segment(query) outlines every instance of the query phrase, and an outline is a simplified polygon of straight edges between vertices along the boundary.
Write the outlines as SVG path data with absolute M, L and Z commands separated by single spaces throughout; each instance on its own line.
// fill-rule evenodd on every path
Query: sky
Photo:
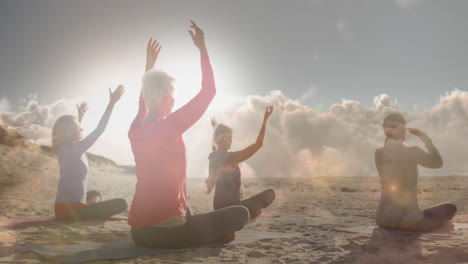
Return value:
M 184 137 L 188 151 L 188 176 L 205 176 L 211 137 L 208 118 L 215 116 L 235 129 L 233 148 L 242 148 L 253 142 L 257 134 L 265 106 L 271 103 L 277 106 L 266 141 L 285 146 L 262 150 L 251 161 L 244 164 L 245 174 L 267 176 L 275 173 L 263 169 L 262 161 L 286 158 L 278 152 L 293 158 L 277 170 L 283 175 L 338 174 L 374 175 L 373 149 L 381 143 L 383 135 L 378 128 L 387 110 L 379 109 L 379 105 L 405 112 L 407 117 L 434 135 L 440 144 L 463 137 L 465 123 L 462 119 L 468 111 L 465 92 L 468 88 L 468 59 L 467 1 L 392 0 L 316 1 L 177 1 L 90 1 L 2 0 L 0 4 L 0 112 L 8 113 L 2 122 L 41 144 L 50 141 L 50 129 L 58 115 L 74 112 L 74 104 L 87 100 L 90 108 L 83 122 L 85 135 L 95 127 L 108 102 L 107 88 L 123 84 L 128 90 L 116 107 L 106 132 L 91 150 L 123 164 L 134 164 L 126 133 L 138 107 L 138 98 L 145 61 L 146 43 L 151 36 L 161 41 L 162 50 L 156 66 L 176 77 L 175 108 L 180 107 L 198 92 L 200 85 L 199 55 L 188 34 L 190 20 L 194 20 L 205 32 L 207 45 L 214 70 L 218 94 L 204 117 Z M 453 159 L 446 161 L 446 170 L 434 173 L 458 173 L 466 171 L 464 162 L 458 160 L 459 153 L 447 147 L 440 152 Z M 446 136 L 449 123 L 458 129 L 456 135 Z M 364 157 L 359 162 L 347 157 L 356 155 Z M 463 151 L 459 143 L 453 142 L 456 151 Z M 300 134 L 289 130 L 298 125 Z

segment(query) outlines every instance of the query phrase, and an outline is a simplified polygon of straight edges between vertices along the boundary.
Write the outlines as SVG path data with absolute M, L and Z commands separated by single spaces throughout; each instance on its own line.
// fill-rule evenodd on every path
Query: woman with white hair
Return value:
M 120 84 L 113 93 L 109 88 L 110 101 L 96 129 L 83 139 L 80 123 L 87 109 L 87 104 L 83 103 L 77 107 L 78 111 L 78 117 L 70 115 L 61 116 L 55 121 L 52 132 L 52 147 L 57 156 L 60 169 L 60 176 L 55 204 L 55 218 L 60 221 L 79 221 L 97 219 L 104 219 L 116 214 L 120 213 L 126 210 L 127 206 L 125 199 L 119 198 L 103 201 L 101 201 L 101 194 L 95 190 L 87 192 L 87 183 L 89 167 L 86 152 L 97 140 L 104 131 L 106 127 L 115 104 L 120 98 L 124 92 L 124 87 Z
M 404 116 L 396 112 L 392 112 L 384 119 L 383 127 L 386 138 L 384 146 L 375 150 L 375 163 L 379 174 L 381 185 L 381 196 L 376 218 L 377 225 L 385 229 L 415 232 L 424 232 L 442 228 L 453 228 L 451 221 L 456 212 L 456 208 L 454 204 L 450 203 L 444 203 L 424 210 L 420 210 L 417 197 L 418 187 L 418 165 L 428 168 L 438 168 L 442 167 L 443 163 L 441 156 L 429 137 L 420 130 L 412 128 L 406 128 L 406 123 Z M 425 145 L 427 152 L 416 146 L 405 146 L 403 143 L 406 133 L 406 129 L 411 133 L 418 137 Z
M 191 27 L 196 32 L 188 31 L 195 45 L 199 49 L 201 56 L 202 82 L 200 91 L 191 101 L 173 113 L 174 100 L 173 93 L 174 89 L 173 80 L 166 72 L 152 70 L 155 64 L 161 48 L 157 41 L 150 39 L 147 49 L 147 58 L 146 71 L 143 81 L 138 114 L 132 123 L 128 134 L 136 164 L 137 181 L 134 198 L 130 210 L 128 223 L 131 227 L 132 238 L 138 244 L 155 248 L 180 248 L 206 244 L 221 241 L 231 240 L 235 237 L 233 232 L 239 230 L 248 222 L 249 216 L 248 210 L 242 206 L 236 206 L 198 215 L 191 215 L 187 206 L 186 195 L 186 151 L 182 135 L 187 130 L 201 117 L 214 97 L 216 92 L 213 73 L 205 44 L 204 33 L 193 21 Z
M 213 151 L 209 156 L 209 176 L 206 182 L 208 195 L 214 187 L 215 191 L 213 202 L 214 210 L 234 205 L 242 205 L 248 208 L 251 218 L 255 218 L 259 216 L 264 208 L 268 207 L 272 203 L 276 196 L 275 191 L 271 189 L 266 190 L 247 199 L 243 199 L 243 193 L 241 189 L 241 173 L 238 164 L 246 160 L 255 154 L 263 145 L 263 140 L 265 135 L 266 123 L 273 111 L 273 105 L 266 108 L 261 128 L 255 143 L 240 151 L 230 152 L 229 150 L 232 144 L 232 129 L 224 124 L 219 124 L 212 118 L 212 124 L 214 131 L 212 145 L 213 143 Z

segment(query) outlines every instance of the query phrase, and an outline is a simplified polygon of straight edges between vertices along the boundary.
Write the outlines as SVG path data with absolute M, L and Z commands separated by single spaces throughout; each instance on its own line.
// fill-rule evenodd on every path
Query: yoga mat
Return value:
M 15 230 L 19 229 L 23 229 L 29 227 L 41 225 L 49 225 L 66 224 L 66 223 L 58 221 L 57 222 L 53 216 L 47 216 L 43 217 L 32 217 L 18 218 L 4 219 L 0 220 L 0 229 Z M 127 216 L 116 215 L 104 220 L 108 221 L 112 221 L 127 220 Z M 86 221 L 84 222 L 98 221 L 100 220 L 92 220 L 90 221 Z
M 218 247 L 222 247 L 230 245 L 249 243 L 263 239 L 276 239 L 296 237 L 301 236 L 301 233 L 289 233 L 267 232 L 244 229 L 237 232 L 235 240 L 227 244 L 221 243 L 189 248 L 177 249 L 155 249 L 138 246 L 132 240 L 124 240 L 107 243 L 72 245 L 63 246 L 61 245 L 44 245 L 33 248 L 32 251 L 49 260 L 57 261 L 67 263 L 80 263 L 88 261 L 103 260 L 111 260 L 145 256 L 152 256 L 165 253 L 186 252 L 197 248 Z
M 457 214 L 452 220 L 452 222 L 461 223 L 468 223 L 468 215 L 459 215 Z
M 303 215 L 299 213 L 283 211 L 267 210 L 263 210 L 261 214 L 257 217 L 253 219 L 260 218 L 276 218 L 282 216 L 306 216 L 308 215 Z
M 251 219 L 266 218 L 273 218 L 280 217 L 282 214 L 279 213 L 274 211 L 262 211 L 262 213 L 258 216 Z
M 369 225 L 365 226 L 350 227 L 344 228 L 335 228 L 332 230 L 336 231 L 340 231 L 353 233 L 368 234 L 372 234 L 375 232 L 390 233 L 388 234 L 395 233 L 393 234 L 402 233 L 416 233 L 418 232 L 404 232 L 391 230 L 387 230 L 374 225 Z M 468 229 L 468 223 L 454 223 L 454 230 Z M 419 234 L 450 234 L 451 231 L 444 231 L 442 230 L 438 231 L 437 230 L 430 232 L 418 233 Z

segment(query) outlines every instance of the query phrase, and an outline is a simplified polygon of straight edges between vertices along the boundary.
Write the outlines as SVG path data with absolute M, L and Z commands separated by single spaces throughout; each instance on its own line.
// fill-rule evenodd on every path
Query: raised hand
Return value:
M 197 46 L 199 48 L 200 52 L 205 52 L 207 51 L 205 42 L 204 33 L 193 21 L 191 21 L 192 25 L 191 24 L 190 28 L 193 28 L 195 32 L 193 32 L 190 30 L 189 29 L 189 33 L 196 47 Z
M 115 104 L 120 99 L 123 94 L 125 90 L 123 85 L 119 85 L 114 91 L 115 92 L 111 92 L 111 90 L 109 87 L 109 97 L 110 95 L 109 107 L 111 107 L 112 108 Z
M 273 111 L 273 107 L 272 105 L 267 107 L 266 108 L 264 116 L 264 119 L 265 121 L 268 120 L 268 119 L 271 115 Z
M 76 105 L 78 113 L 78 119 L 81 124 L 81 121 L 84 115 L 88 109 L 88 106 L 86 102 L 82 102 L 80 105 Z
M 214 130 L 216 128 L 217 124 L 217 122 L 213 116 L 211 119 L 211 124 Z
M 150 38 L 150 39 L 147 46 L 146 67 L 146 71 L 153 69 L 157 60 L 158 56 L 162 46 L 160 44 L 155 38 L 154 42 L 152 38 Z
M 412 134 L 418 137 L 420 137 L 426 133 L 423 132 L 418 129 L 414 128 L 407 128 L 408 131 Z

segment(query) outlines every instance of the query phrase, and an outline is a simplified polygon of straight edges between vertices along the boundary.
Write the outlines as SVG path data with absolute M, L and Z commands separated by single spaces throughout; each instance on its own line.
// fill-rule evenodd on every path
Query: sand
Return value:
M 254 230 L 304 233 L 302 237 L 283 239 L 270 239 L 248 244 L 219 248 L 199 249 L 189 252 L 114 261 L 98 261 L 94 263 L 319 263 L 468 263 L 468 230 L 457 231 L 449 236 L 406 236 L 397 238 L 373 235 L 339 232 L 332 230 L 337 227 L 373 225 L 380 192 L 378 177 L 317 177 L 297 179 L 291 178 L 272 179 L 252 178 L 243 180 L 244 197 L 248 197 L 268 188 L 276 189 L 277 198 L 269 209 L 287 213 L 278 218 L 261 218 L 251 221 L 246 227 Z M 0 145 L 0 219 L 30 216 L 52 216 L 58 178 L 58 167 L 56 159 L 47 151 L 36 147 Z M 52 263 L 41 261 L 35 254 L 28 252 L 31 247 L 44 244 L 63 245 L 112 241 L 130 238 L 129 227 L 126 221 L 100 222 L 36 226 L 18 230 L 0 230 L 0 263 Z M 130 205 L 136 180 L 134 170 L 130 167 L 121 167 L 101 157 L 93 156 L 90 160 L 90 175 L 87 190 L 98 189 L 105 198 L 124 197 Z M 419 199 L 422 208 L 446 201 L 453 201 L 457 206 L 460 214 L 467 214 L 468 194 L 468 178 L 451 176 L 439 177 L 421 177 Z M 205 195 L 204 178 L 187 178 L 188 201 L 195 213 L 209 212 L 212 208 L 212 195 Z M 457 222 L 468 222 L 468 218 L 460 217 Z

